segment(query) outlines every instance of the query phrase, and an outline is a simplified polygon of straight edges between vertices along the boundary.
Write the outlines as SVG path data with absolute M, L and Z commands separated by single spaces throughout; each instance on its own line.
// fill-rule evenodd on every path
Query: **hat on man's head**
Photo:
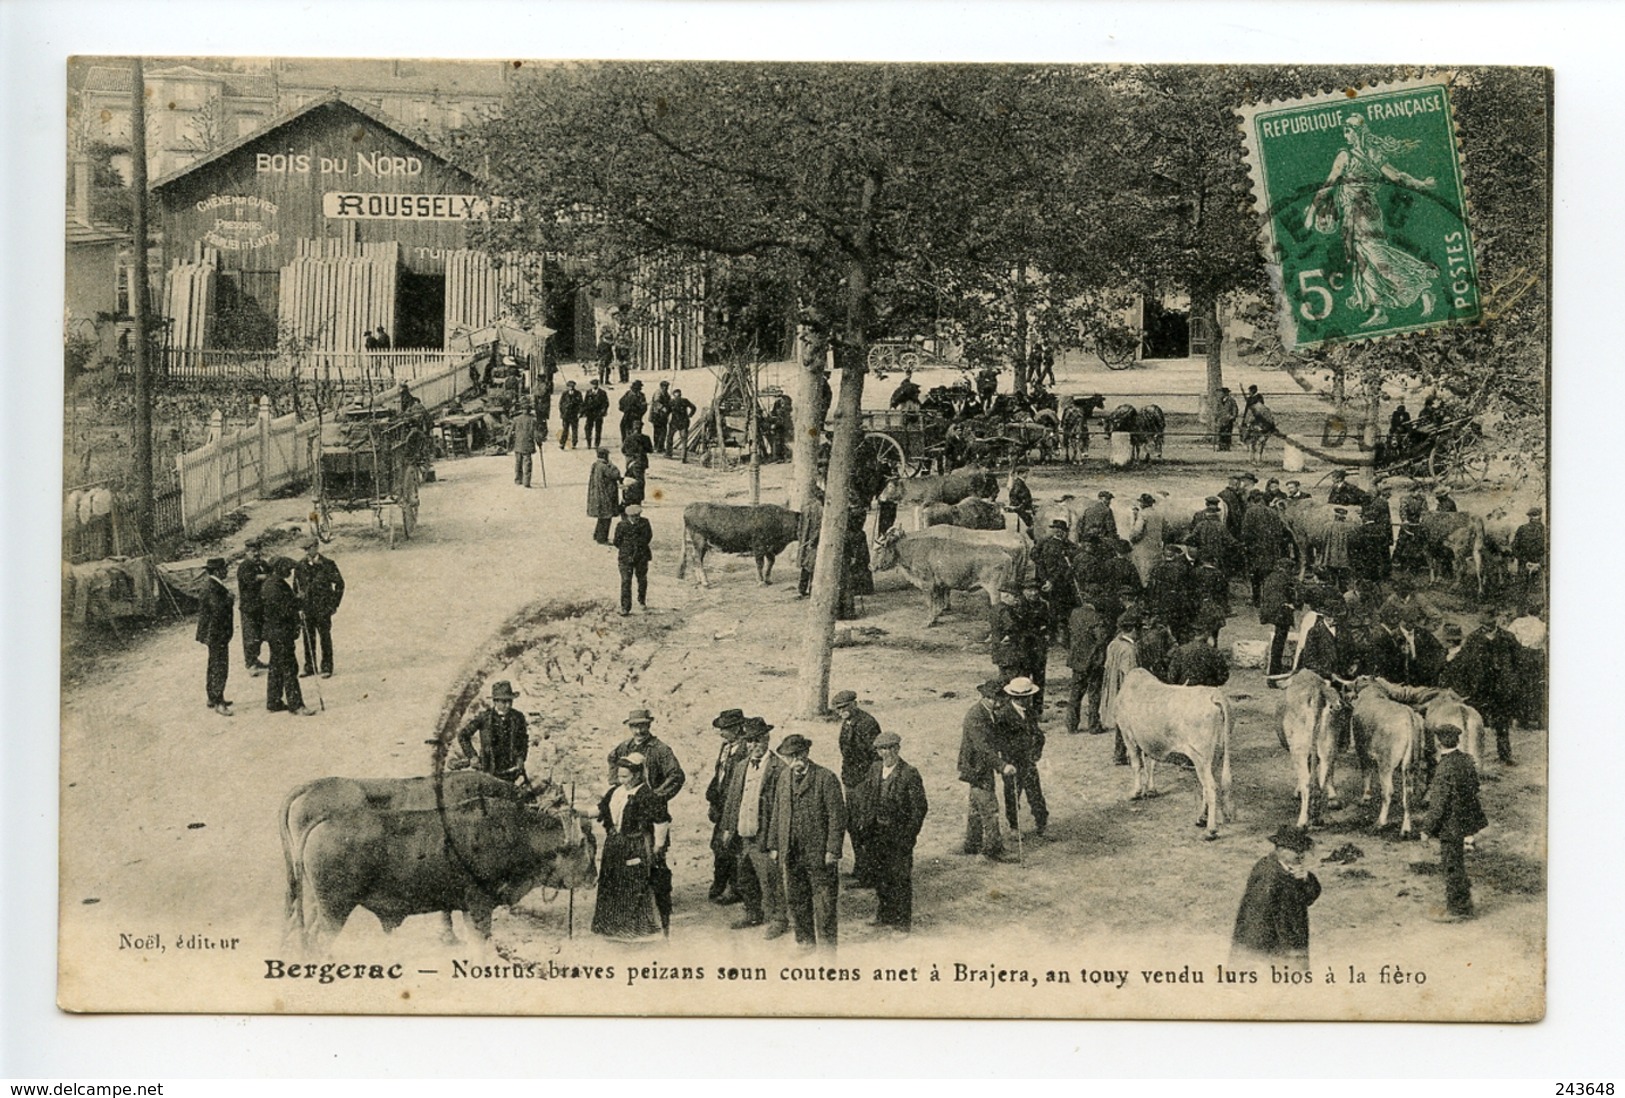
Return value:
M 900 747 L 901 743 L 901 738 L 896 732 L 882 732 L 872 741 L 872 746 L 877 750 L 882 748 L 891 747 Z
M 1039 688 L 1030 678 L 1023 676 L 1017 676 L 1004 686 L 1004 693 L 1013 697 L 1029 697 L 1039 693 Z
M 309 536 L 302 540 L 300 544 L 301 549 L 307 551 L 319 548 L 319 539 L 314 536 Z
M 1442 497 L 1450 495 L 1450 487 L 1441 485 L 1435 489 L 1434 494 L 1437 497 Z
M 1258 478 L 1252 473 L 1248 471 L 1243 471 L 1237 474 L 1237 479 L 1254 483 L 1257 483 Z
M 1218 496 L 1207 496 L 1204 502 L 1206 507 L 1210 509 L 1214 509 L 1218 507 L 1221 501 Z
M 245 547 L 249 549 L 256 549 L 263 548 L 264 542 L 264 538 L 260 536 L 256 536 L 248 539 L 245 543 Z
M 984 698 L 995 698 L 1002 693 L 1004 685 L 1003 679 L 994 678 L 985 681 L 977 686 L 977 691 Z
M 624 767 L 641 772 L 646 769 L 646 757 L 640 752 L 630 752 L 620 758 L 617 762 L 617 767 Z
M 1436 728 L 1434 734 L 1439 746 L 1453 748 L 1459 744 L 1460 736 L 1460 731 L 1453 727 L 1446 726 Z
M 624 505 L 624 513 L 627 515 L 636 516 L 641 515 L 642 505 L 635 502 L 631 502 Z
M 719 729 L 727 729 L 736 728 L 745 723 L 746 719 L 742 709 L 732 708 L 724 710 L 713 721 L 713 726 Z
M 224 574 L 227 567 L 227 563 L 225 559 L 221 557 L 210 557 L 206 562 L 204 566 L 205 571 L 211 574 Z
M 511 701 L 515 699 L 516 693 L 510 682 L 506 680 L 499 680 L 493 684 L 491 691 L 492 700 L 506 700 Z
M 792 757 L 809 755 L 812 744 L 808 738 L 799 734 L 792 733 L 784 738 L 777 750 L 778 755 Z
M 629 715 L 623 723 L 627 725 L 635 726 L 642 725 L 649 725 L 653 723 L 653 718 L 650 710 L 646 708 L 632 710 Z
M 596 449 L 596 454 L 598 457 L 607 459 L 610 455 L 610 452 L 608 448 L 601 447 Z
M 831 700 L 832 707 L 840 707 L 846 705 L 855 705 L 857 701 L 857 697 L 854 691 L 850 690 L 841 690 L 834 695 Z
M 1055 518 L 1050 523 L 1051 529 L 1059 529 L 1063 531 L 1069 530 L 1069 524 L 1067 520 L 1063 518 Z
M 1530 517 L 1539 517 L 1542 513 L 1542 509 L 1539 507 L 1532 507 L 1527 510 L 1526 515 Z
M 1108 490 L 1102 490 L 1097 493 L 1097 498 L 1104 501 L 1109 501 L 1115 498 L 1113 493 Z
M 753 716 L 746 719 L 740 729 L 742 738 L 747 742 L 755 742 L 766 741 L 769 734 L 775 726 L 767 723 L 762 718 Z
M 1347 471 L 1342 469 L 1338 469 L 1331 472 L 1331 479 L 1336 480 L 1342 480 L 1347 478 Z
M 1148 493 L 1142 493 L 1139 497 L 1139 503 L 1143 506 L 1154 506 L 1157 501 L 1155 497 Z
M 1300 853 L 1308 852 L 1314 844 L 1314 840 L 1305 829 L 1290 825 L 1281 825 L 1269 839 L 1273 845 Z
M 1442 629 L 1442 637 L 1447 642 L 1460 642 L 1463 638 L 1463 632 L 1459 624 L 1451 622 L 1444 625 Z

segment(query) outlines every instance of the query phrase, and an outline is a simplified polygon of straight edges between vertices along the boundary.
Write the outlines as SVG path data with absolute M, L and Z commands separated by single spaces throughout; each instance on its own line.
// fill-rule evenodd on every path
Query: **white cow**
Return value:
M 1300 804 L 1297 827 L 1307 828 L 1313 815 L 1318 820 L 1321 802 L 1334 809 L 1342 805 L 1333 780 L 1340 727 L 1346 719 L 1346 706 L 1337 689 L 1315 672 L 1300 670 L 1292 675 L 1278 710 L 1280 743 L 1290 752 Z
M 1420 713 L 1389 696 L 1392 686 L 1379 680 L 1363 677 L 1359 680 L 1352 714 L 1355 749 L 1363 770 L 1362 804 L 1371 800 L 1373 775 L 1381 781 L 1382 803 L 1376 823 L 1378 830 L 1386 826 L 1394 789 L 1394 772 L 1399 770 L 1402 811 L 1401 837 L 1408 836 L 1413 828 L 1409 808 L 1410 772 L 1419 755 L 1424 724 Z
M 1217 840 L 1219 821 L 1233 818 L 1229 746 L 1233 720 L 1228 701 L 1217 688 L 1169 686 L 1142 667 L 1127 673 L 1115 699 L 1114 712 L 1116 723 L 1128 748 L 1135 778 L 1134 800 L 1155 795 L 1154 764 L 1175 752 L 1185 755 L 1194 764 L 1204 803 L 1204 813 L 1196 825 L 1206 828 L 1204 840 Z

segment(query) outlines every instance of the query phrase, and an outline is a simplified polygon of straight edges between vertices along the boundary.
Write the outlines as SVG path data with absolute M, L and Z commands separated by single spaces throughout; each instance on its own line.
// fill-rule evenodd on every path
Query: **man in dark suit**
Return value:
M 1303 669 L 1313 671 L 1325 678 L 1351 679 L 1357 674 L 1360 663 L 1360 654 L 1350 631 L 1339 622 L 1339 617 L 1329 606 L 1319 611 L 1317 618 L 1305 638 L 1298 666 Z
M 298 681 L 299 666 L 295 646 L 301 630 L 299 600 L 292 587 L 294 563 L 289 557 L 278 557 L 271 564 L 272 571 L 262 585 L 261 594 L 265 637 L 271 651 L 267 679 L 267 710 L 274 712 L 286 711 L 302 716 L 314 715 L 315 711 L 305 706 Z
M 1111 641 L 1111 626 L 1092 601 L 1086 599 L 1081 606 L 1071 612 L 1069 623 L 1069 645 L 1067 663 L 1073 674 L 1065 719 L 1066 732 L 1074 734 L 1084 731 L 1092 734 L 1102 732 L 1099 707 L 1106 646 Z M 1080 729 L 1082 703 L 1086 694 L 1089 699 L 1087 720 Z
M 1001 679 L 992 679 L 978 686 L 980 700 L 967 712 L 962 725 L 962 739 L 958 760 L 958 779 L 969 787 L 969 807 L 963 853 L 969 855 L 980 853 L 991 861 L 1002 862 L 1010 860 L 1005 855 L 995 783 L 995 773 L 1013 778 L 1017 769 L 1001 755 L 997 715 L 1004 684 Z
M 646 782 L 650 790 L 664 802 L 670 803 L 686 782 L 686 775 L 671 748 L 652 734 L 653 717 L 649 709 L 634 709 L 623 723 L 631 729 L 631 736 L 613 748 L 608 757 L 608 771 L 613 785 L 621 760 L 633 755 L 642 755 Z M 669 930 L 672 907 L 673 878 L 668 856 L 670 833 L 668 828 L 664 845 L 655 851 L 650 870 L 650 888 L 663 928 Z
M 996 714 L 996 745 L 1000 753 L 1014 768 L 1013 773 L 1007 771 L 1003 777 L 1006 820 L 1013 834 L 1019 829 L 1018 816 L 1019 800 L 1025 794 L 1033 820 L 1033 835 L 1041 838 L 1045 832 L 1049 815 L 1037 766 L 1045 744 L 1045 737 L 1039 725 L 1039 714 L 1036 706 L 1041 688 L 1030 678 L 1020 675 L 1005 685 L 1003 702 Z
M 1050 536 L 1039 542 L 1031 553 L 1037 579 L 1048 601 L 1051 612 L 1050 636 L 1060 639 L 1064 647 L 1070 613 L 1077 600 L 1077 588 L 1073 578 L 1077 548 L 1068 538 L 1068 525 L 1065 519 L 1057 518 L 1051 522 Z
M 681 388 L 673 389 L 670 416 L 667 429 L 664 455 L 669 458 L 673 456 L 673 449 L 681 442 L 681 458 L 686 464 L 688 449 L 688 433 L 692 418 L 697 411 L 696 404 L 684 397 Z
M 709 818 L 714 826 L 710 844 L 713 854 L 713 878 L 708 895 L 709 901 L 722 905 L 739 902 L 740 896 L 734 885 L 737 875 L 737 853 L 732 837 L 733 827 L 723 825 L 723 807 L 734 769 L 746 754 L 746 746 L 742 738 L 745 716 L 742 710 L 736 708 L 723 711 L 712 723 L 722 738 L 711 778 L 705 790 Z
M 270 566 L 263 556 L 261 538 L 252 538 L 246 544 L 246 553 L 237 571 L 239 610 L 242 621 L 242 643 L 245 666 L 252 674 L 265 670 L 267 666 L 260 658 L 264 642 L 263 605 L 260 594 L 265 580 L 270 575 Z
M 610 408 L 609 395 L 601 386 L 600 382 L 595 379 L 590 384 L 589 389 L 583 397 L 582 414 L 585 421 L 586 442 L 589 447 L 598 448 L 602 446 L 602 438 L 603 424 Z
M 320 652 L 320 672 L 323 678 L 331 677 L 334 667 L 331 627 L 332 619 L 341 604 L 345 588 L 344 581 L 336 563 L 321 553 L 319 541 L 312 536 L 304 544 L 306 555 L 295 568 L 295 583 L 304 620 L 304 677 L 316 674 L 318 647 Z
M 1508 611 L 1488 609 L 1481 614 L 1479 627 L 1465 638 L 1459 651 L 1448 660 L 1441 675 L 1440 684 L 1454 690 L 1479 711 L 1486 725 L 1495 731 L 1498 761 L 1507 766 L 1516 766 L 1511 751 L 1510 728 L 1520 705 L 1525 684 L 1519 672 L 1523 665 L 1521 644 L 1506 628 L 1512 618 Z
M 783 740 L 777 753 L 786 760 L 787 770 L 777 782 L 767 847 L 769 857 L 785 874 L 787 909 L 798 946 L 835 949 L 838 939 L 839 866 L 847 824 L 846 809 L 839 779 L 834 773 L 810 761 L 811 740 L 794 733 Z
M 868 886 L 871 882 L 867 853 L 867 837 L 859 821 L 868 817 L 859 801 L 863 795 L 863 785 L 877 756 L 872 745 L 881 732 L 881 727 L 872 715 L 858 707 L 856 692 L 842 689 L 831 698 L 831 706 L 840 719 L 838 742 L 841 758 L 840 778 L 849 805 L 849 827 L 854 855 L 853 877 L 860 886 Z
M 1464 839 L 1482 830 L 1488 823 L 1479 800 L 1477 772 L 1471 761 L 1458 750 L 1459 731 L 1445 726 L 1436 732 L 1440 755 L 1428 796 L 1429 810 L 1419 824 L 1422 842 L 1426 843 L 1430 835 L 1439 838 L 1441 867 L 1445 883 L 1446 908 L 1429 914 L 1437 921 L 1458 921 L 1471 918 L 1474 913 L 1464 857 Z
M 1437 685 L 1445 663 L 1445 652 L 1439 641 L 1426 631 L 1416 628 L 1414 615 L 1397 605 L 1385 605 L 1378 612 L 1378 627 L 1372 638 L 1371 674 L 1400 685 L 1426 687 Z
M 737 854 L 735 887 L 744 907 L 743 917 L 731 925 L 734 930 L 765 926 L 764 937 L 771 940 L 789 931 L 782 875 L 766 851 L 777 780 L 785 769 L 783 761 L 769 750 L 768 736 L 774 727 L 758 717 L 748 717 L 740 728 L 747 755 L 733 767 L 721 810 L 718 827 Z
M 647 609 L 648 566 L 651 560 L 652 527 L 647 519 L 643 517 L 641 503 L 627 503 L 623 516 L 616 528 L 611 542 L 617 549 L 617 558 L 620 577 L 620 616 L 628 616 L 631 610 L 633 579 L 637 580 L 637 600 L 641 609 Z
M 1146 606 L 1159 616 L 1180 642 L 1190 638 L 1195 606 L 1190 584 L 1191 566 L 1181 546 L 1171 544 L 1164 547 L 1164 560 L 1154 567 L 1146 587 Z
M 1227 684 L 1230 671 L 1227 660 L 1216 644 L 1216 633 L 1203 630 L 1201 635 L 1184 645 L 1177 647 L 1170 655 L 1163 680 L 1173 685 L 1217 687 Z
M 223 558 L 213 557 L 206 562 L 204 585 L 201 594 L 196 639 L 207 647 L 206 686 L 206 704 L 221 716 L 232 716 L 231 704 L 224 696 L 230 661 L 230 643 L 234 635 L 233 612 L 234 597 L 226 585 L 227 565 Z
M 1086 507 L 1080 521 L 1080 536 L 1098 535 L 1107 546 L 1112 545 L 1119 536 L 1116 524 L 1116 518 L 1111 506 L 1114 494 L 1106 489 L 1097 493 L 1097 500 Z
M 507 781 L 517 781 L 525 776 L 525 764 L 528 753 L 528 723 L 523 713 L 514 708 L 515 692 L 509 681 L 497 681 L 491 689 L 491 706 L 465 724 L 458 734 L 458 741 L 465 758 L 470 759 L 476 769 Z M 472 740 L 477 733 L 479 737 L 479 749 L 475 750 Z
M 648 422 L 652 431 L 654 451 L 669 454 L 668 426 L 674 399 L 669 388 L 669 381 L 661 380 L 655 394 L 650 400 L 648 410 Z
M 648 409 L 648 400 L 642 390 L 643 384 L 640 379 L 632 382 L 629 390 L 621 396 L 618 405 L 621 415 L 619 430 L 620 437 L 624 440 L 629 434 L 633 433 L 633 423 L 641 425 Z
M 913 851 L 929 807 L 919 770 L 900 758 L 900 738 L 895 732 L 883 732 L 874 741 L 874 749 L 879 755 L 863 781 L 864 829 L 867 835 L 868 858 L 878 902 L 874 925 L 905 934 L 911 931 Z
M 1231 967 L 1244 968 L 1273 964 L 1305 972 L 1309 967 L 1309 908 L 1318 898 L 1322 889 L 1315 875 L 1303 863 L 1314 842 L 1305 830 L 1283 824 L 1270 839 L 1274 849 L 1255 864 L 1248 880 L 1233 932 Z
M 561 418 L 561 429 L 558 442 L 561 451 L 565 448 L 567 439 L 571 449 L 576 448 L 579 442 L 579 421 L 583 410 L 584 398 L 577 388 L 574 380 L 566 381 L 565 390 L 559 395 L 558 408 Z M 593 441 L 589 438 L 589 445 Z

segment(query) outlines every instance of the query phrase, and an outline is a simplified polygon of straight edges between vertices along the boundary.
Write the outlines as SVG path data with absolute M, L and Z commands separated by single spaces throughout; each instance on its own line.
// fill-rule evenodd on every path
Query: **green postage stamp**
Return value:
M 1255 201 L 1261 216 L 1265 259 L 1277 295 L 1283 338 L 1288 347 L 1300 349 L 1474 322 L 1481 316 L 1481 302 L 1467 213 L 1467 197 L 1451 108 L 1448 75 L 1240 108 Z

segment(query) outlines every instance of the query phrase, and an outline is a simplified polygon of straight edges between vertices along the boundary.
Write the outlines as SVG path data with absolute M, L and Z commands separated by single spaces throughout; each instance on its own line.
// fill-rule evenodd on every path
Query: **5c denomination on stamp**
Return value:
M 1283 340 L 1288 347 L 1301 349 L 1478 321 L 1482 312 L 1461 161 L 1451 109 L 1448 76 L 1437 76 L 1239 109 L 1256 204 L 1261 216 L 1264 257 L 1277 294 Z

